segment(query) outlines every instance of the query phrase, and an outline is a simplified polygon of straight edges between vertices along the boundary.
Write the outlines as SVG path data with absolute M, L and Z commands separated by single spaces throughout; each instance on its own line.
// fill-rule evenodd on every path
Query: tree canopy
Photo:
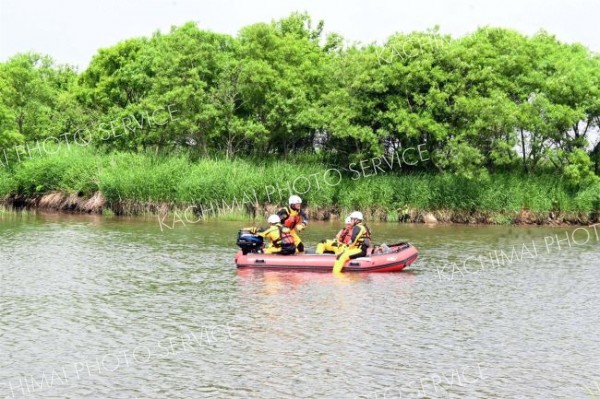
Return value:
M 564 44 L 545 31 L 529 37 L 509 29 L 486 27 L 458 39 L 440 33 L 438 28 L 409 34 L 394 34 L 384 44 L 346 45 L 339 34 L 323 35 L 323 21 L 315 23 L 308 14 L 296 13 L 272 23 L 260 23 L 245 27 L 235 37 L 199 29 L 194 22 L 172 28 L 169 33 L 129 39 L 98 51 L 85 71 L 54 63 L 50 57 L 37 54 L 18 54 L 0 65 L 0 149 L 15 157 L 11 147 L 82 131 L 99 151 L 189 152 L 192 157 L 221 156 L 226 158 L 269 155 L 284 158 L 305 153 L 319 153 L 325 162 L 342 165 L 411 146 L 422 145 L 433 155 L 433 163 L 417 163 L 412 170 L 446 171 L 470 177 L 500 171 L 549 172 L 562 174 L 578 185 L 600 174 L 600 57 L 579 44 Z M 157 123 L 157 109 L 164 121 L 168 105 L 177 111 L 167 123 Z

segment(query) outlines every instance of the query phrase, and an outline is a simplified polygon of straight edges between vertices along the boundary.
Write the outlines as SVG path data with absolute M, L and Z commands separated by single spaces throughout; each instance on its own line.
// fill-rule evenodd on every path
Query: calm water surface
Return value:
M 236 231 L 247 223 L 231 222 L 192 224 L 161 231 L 156 219 L 127 219 L 45 214 L 29 215 L 2 213 L 0 223 L 0 398 L 545 398 L 600 398 L 600 288 L 600 242 L 593 228 L 484 227 L 372 224 L 376 242 L 408 240 L 420 249 L 420 259 L 403 273 L 333 276 L 329 274 L 237 271 L 233 263 Z M 312 223 L 303 236 L 308 245 L 335 234 L 339 226 L 334 223 Z

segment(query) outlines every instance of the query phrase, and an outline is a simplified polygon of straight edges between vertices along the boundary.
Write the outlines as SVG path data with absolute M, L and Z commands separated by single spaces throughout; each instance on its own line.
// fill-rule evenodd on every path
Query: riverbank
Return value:
M 369 169 L 354 173 L 316 163 L 253 162 L 242 160 L 217 160 L 205 159 L 193 162 L 182 155 L 166 157 L 126 153 L 98 154 L 90 149 L 73 147 L 53 155 L 25 160 L 11 169 L 0 169 L 0 197 L 5 207 L 120 215 L 155 214 L 170 220 L 177 217 L 186 217 L 190 220 L 209 218 L 245 220 L 265 217 L 293 193 L 299 193 L 305 201 L 311 218 L 318 220 L 335 219 L 359 208 L 369 220 L 420 223 L 424 222 L 498 224 L 586 224 L 598 221 L 600 210 L 600 184 L 575 189 L 555 176 L 530 176 L 511 174 L 496 174 L 477 179 L 469 179 L 449 174 L 408 174 L 398 165 L 395 170 Z
M 278 209 L 276 204 L 266 204 L 256 207 L 209 209 L 204 214 L 199 206 L 192 204 L 176 204 L 148 202 L 125 201 L 108 204 L 102 193 L 97 191 L 91 198 L 60 192 L 53 192 L 39 197 L 27 198 L 17 196 L 4 198 L 1 202 L 8 211 L 35 210 L 68 213 L 82 213 L 125 216 L 142 215 L 153 215 L 157 217 L 160 225 L 167 229 L 173 228 L 177 223 L 192 224 L 210 219 L 247 221 L 264 219 Z M 524 210 L 517 212 L 468 211 L 450 209 L 432 210 L 411 209 L 390 212 L 382 209 L 364 211 L 367 220 L 389 222 L 437 224 L 437 223 L 456 224 L 485 224 L 496 225 L 500 224 L 527 225 L 584 225 L 600 222 L 598 212 L 535 212 Z M 325 208 L 309 208 L 307 212 L 311 220 L 337 220 L 351 212 L 351 209 Z

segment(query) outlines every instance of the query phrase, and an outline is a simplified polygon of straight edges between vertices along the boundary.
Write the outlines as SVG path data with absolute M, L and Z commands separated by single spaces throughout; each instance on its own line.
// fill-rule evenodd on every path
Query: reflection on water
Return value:
M 411 241 L 421 252 L 419 260 L 401 274 L 340 274 L 236 270 L 233 263 L 235 235 L 243 223 L 228 222 L 188 225 L 161 232 L 156 220 L 3 213 L 0 220 L 0 397 L 145 398 L 420 398 L 590 397 L 589 390 L 600 377 L 600 338 L 597 311 L 600 299 L 597 281 L 600 276 L 599 243 L 595 241 L 501 264 L 493 263 L 475 273 L 448 273 L 448 264 L 509 248 L 574 229 L 376 224 L 372 226 L 376 242 Z M 339 226 L 334 223 L 312 223 L 302 236 L 309 245 L 334 234 Z

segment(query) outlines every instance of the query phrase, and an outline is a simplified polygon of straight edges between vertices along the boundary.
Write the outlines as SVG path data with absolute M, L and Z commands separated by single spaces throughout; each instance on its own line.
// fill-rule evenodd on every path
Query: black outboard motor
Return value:
M 245 229 L 238 231 L 237 244 L 241 249 L 243 254 L 245 255 L 248 253 L 261 253 L 263 245 L 263 239 L 262 237 L 252 233 Z

